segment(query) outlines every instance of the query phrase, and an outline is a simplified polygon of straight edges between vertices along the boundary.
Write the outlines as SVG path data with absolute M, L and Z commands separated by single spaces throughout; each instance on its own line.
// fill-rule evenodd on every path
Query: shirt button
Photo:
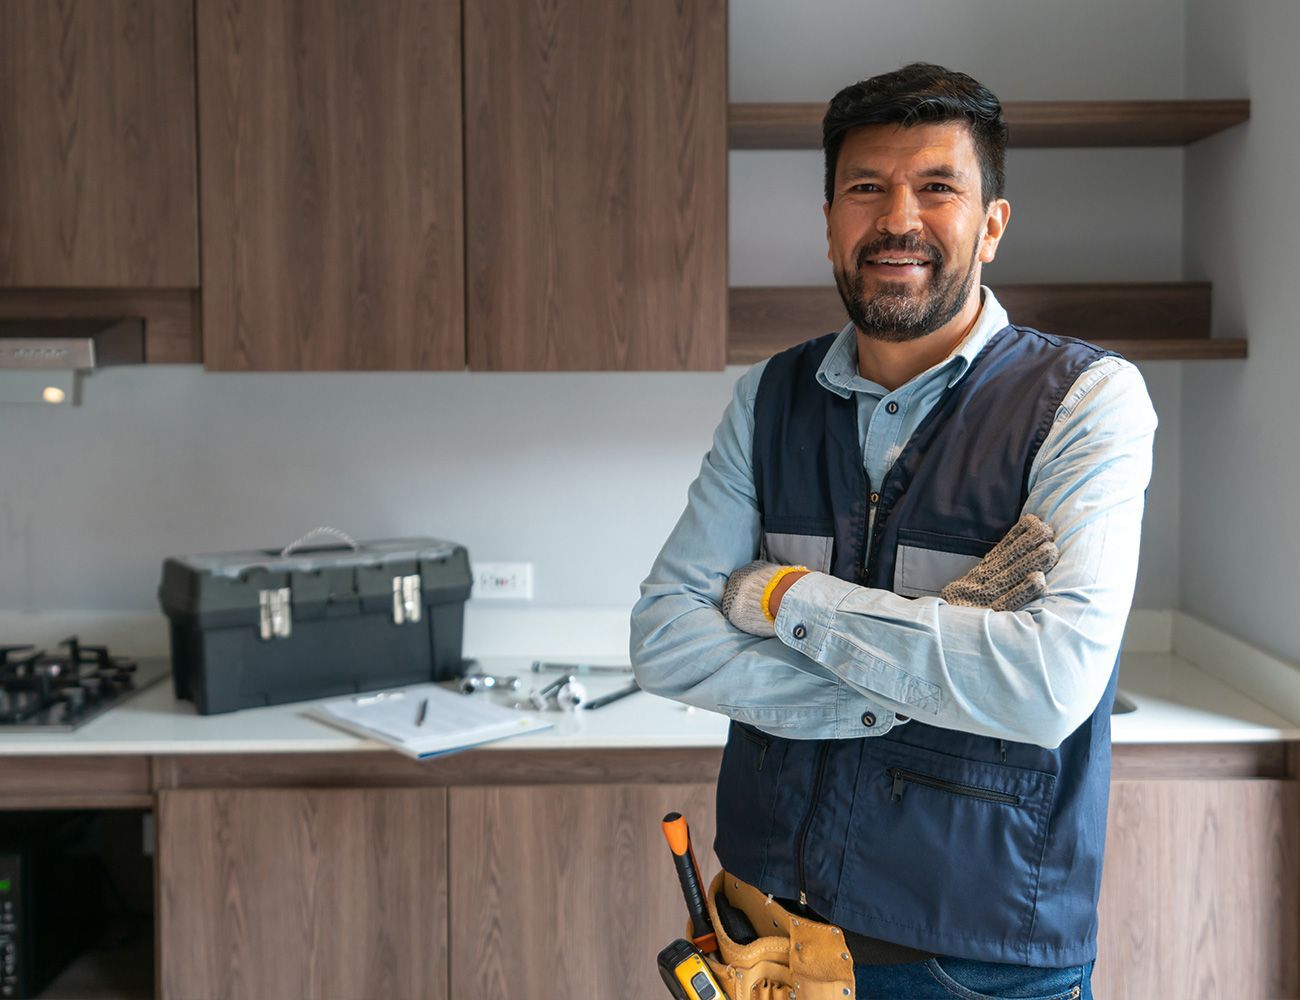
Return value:
M 886 407 L 888 413 L 893 414 L 898 411 L 898 405 L 895 401 L 890 401 Z
M 863 726 L 870 727 L 876 724 L 876 717 L 872 712 L 868 711 L 863 714 L 862 719 Z
M 795 626 L 792 631 L 792 634 L 795 639 L 800 640 L 804 639 L 807 635 L 807 631 L 804 625 L 801 623 Z
M 870 503 L 874 505 L 878 503 L 880 499 L 880 494 L 877 492 L 872 492 L 869 497 Z

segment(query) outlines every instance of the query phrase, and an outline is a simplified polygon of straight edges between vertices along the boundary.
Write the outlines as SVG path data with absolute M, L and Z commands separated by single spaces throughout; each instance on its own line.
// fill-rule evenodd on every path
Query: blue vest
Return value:
M 1110 775 L 1110 712 L 1118 672 L 1114 671 L 1094 714 L 1054 750 L 939 728 L 912 719 L 880 736 L 838 740 L 788 740 L 733 720 L 718 781 L 716 854 L 726 870 L 778 897 L 800 898 L 825 918 L 860 934 L 952 957 L 1051 967 L 1081 964 L 1093 959 Z M 769 360 L 757 390 L 752 458 L 766 551 L 780 562 L 779 546 L 830 553 L 824 571 L 865 586 L 900 592 L 901 558 L 975 562 L 1018 520 L 1027 495 L 1029 470 L 1064 397 L 1083 370 L 1107 352 L 1086 343 L 1010 326 L 993 336 L 962 377 L 926 415 L 880 485 L 868 483 L 858 439 L 857 402 L 824 389 L 814 378 L 835 334 L 787 350 Z M 876 520 L 868 540 L 868 514 L 874 501 Z

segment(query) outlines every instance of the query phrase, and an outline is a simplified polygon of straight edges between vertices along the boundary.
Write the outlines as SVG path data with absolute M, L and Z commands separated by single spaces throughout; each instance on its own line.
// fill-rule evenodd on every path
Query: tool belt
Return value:
M 793 915 L 769 895 L 721 870 L 710 884 L 706 898 L 722 961 L 706 955 L 706 961 L 731 1000 L 853 1000 L 855 987 L 854 964 L 841 929 L 833 925 Z M 723 892 L 725 902 L 745 915 L 759 936 L 745 945 L 734 941 L 727 932 L 728 921 L 719 913 L 718 894 Z M 688 924 L 687 937 L 692 933 Z

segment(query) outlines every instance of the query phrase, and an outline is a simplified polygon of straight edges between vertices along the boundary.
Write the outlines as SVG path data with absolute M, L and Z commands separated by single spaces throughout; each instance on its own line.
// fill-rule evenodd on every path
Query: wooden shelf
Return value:
M 997 285 L 993 289 L 1015 323 L 1062 335 L 1080 338 L 1118 352 L 1131 360 L 1234 359 L 1248 356 L 1245 339 L 1210 337 L 1210 284 L 1202 282 L 1181 283 Z M 834 286 L 794 286 L 786 287 L 734 287 L 729 290 L 728 364 L 751 364 L 799 342 L 842 327 L 847 322 L 843 305 Z
M 1246 121 L 1250 113 L 1250 100 L 1056 101 L 1050 102 L 1008 102 L 1003 105 L 1012 148 L 1144 147 L 1186 145 Z M 750 103 L 729 105 L 729 145 L 731 149 L 819 149 L 821 145 L 821 122 L 826 105 L 818 103 Z

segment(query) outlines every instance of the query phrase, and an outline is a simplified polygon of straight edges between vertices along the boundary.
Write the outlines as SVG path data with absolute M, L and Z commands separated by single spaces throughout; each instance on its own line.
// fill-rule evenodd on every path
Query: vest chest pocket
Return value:
M 900 531 L 895 563 L 894 592 L 905 597 L 938 596 L 946 585 L 963 576 L 979 562 L 995 544 L 976 539 L 905 529 Z
M 959 928 L 963 935 L 1008 941 L 1028 941 L 1033 923 L 1049 817 L 1057 778 L 1051 773 L 958 757 L 882 738 L 870 741 L 862 759 L 851 816 L 845 862 L 839 889 L 839 905 L 855 909 L 880 929 L 895 924 L 931 930 Z
M 762 535 L 760 558 L 783 565 L 802 565 L 815 572 L 830 573 L 834 540 L 832 534 L 778 532 L 765 530 Z

